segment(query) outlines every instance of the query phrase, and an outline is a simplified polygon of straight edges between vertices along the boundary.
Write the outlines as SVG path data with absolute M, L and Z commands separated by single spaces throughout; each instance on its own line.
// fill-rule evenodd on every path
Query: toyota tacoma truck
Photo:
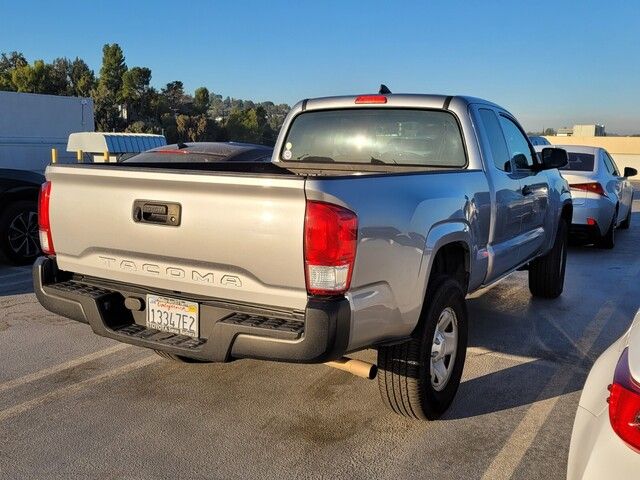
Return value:
M 347 354 L 369 348 L 377 349 L 378 382 L 383 401 L 397 414 L 419 419 L 436 419 L 451 404 L 460 382 L 466 354 L 468 321 L 465 296 L 517 270 L 528 270 L 529 288 L 533 296 L 555 298 L 562 293 L 565 273 L 567 233 L 573 215 L 569 187 L 557 170 L 568 162 L 564 149 L 544 148 L 539 160 L 521 126 L 507 110 L 485 100 L 459 96 L 395 94 L 382 94 L 306 99 L 294 106 L 284 122 L 270 162 L 207 162 L 206 153 L 174 146 L 157 152 L 157 162 L 146 158 L 144 163 L 54 165 L 47 168 L 39 204 L 39 230 L 43 255 L 34 265 L 35 293 L 45 309 L 90 325 L 96 334 L 157 351 L 162 356 L 181 361 L 225 362 L 246 358 L 303 363 L 323 363 L 342 359 Z

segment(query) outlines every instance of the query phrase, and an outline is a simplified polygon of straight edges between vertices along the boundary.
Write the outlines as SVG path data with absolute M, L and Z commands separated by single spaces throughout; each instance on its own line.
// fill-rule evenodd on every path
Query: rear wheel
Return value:
M 597 244 L 598 247 L 604 249 L 613 249 L 615 245 L 615 241 L 616 219 L 617 213 L 615 213 L 608 230 L 598 241 Z
M 547 254 L 532 261 L 529 266 L 529 288 L 532 295 L 536 297 L 549 298 L 557 298 L 563 291 L 565 272 L 566 268 L 568 229 L 567 223 L 564 220 L 560 220 L 553 247 Z
M 18 201 L 8 206 L 0 216 L 0 248 L 5 257 L 11 262 L 15 264 L 27 264 L 33 262 L 40 253 L 40 248 L 38 235 L 38 227 L 37 206 L 35 202 L 27 201 Z
M 435 419 L 442 415 L 451 404 L 459 385 L 464 365 L 467 345 L 467 312 L 463 291 L 458 282 L 448 277 L 440 277 L 428 290 L 419 325 L 415 338 L 401 344 L 378 348 L 378 385 L 384 403 L 397 414 L 416 419 Z

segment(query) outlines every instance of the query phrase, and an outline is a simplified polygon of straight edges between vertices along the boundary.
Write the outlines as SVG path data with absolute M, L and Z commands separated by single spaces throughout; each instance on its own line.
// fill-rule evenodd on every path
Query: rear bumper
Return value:
M 589 230 L 595 231 L 600 236 L 604 235 L 608 230 L 615 211 L 615 204 L 611 202 L 608 198 L 602 198 L 594 199 L 588 198 L 578 205 L 574 205 L 572 223 L 572 231 L 575 226 L 584 227 L 593 227 Z M 590 218 L 596 221 L 597 226 L 588 226 L 588 220 Z
M 239 358 L 250 358 L 299 363 L 320 363 L 340 358 L 346 351 L 349 341 L 351 314 L 349 303 L 345 298 L 325 299 L 309 298 L 304 312 L 281 311 L 256 306 L 232 304 L 214 299 L 194 299 L 172 292 L 152 291 L 143 287 L 90 278 L 76 277 L 69 273 L 58 271 L 55 259 L 40 257 L 33 266 L 34 290 L 39 301 L 47 310 L 90 325 L 96 334 L 126 343 L 205 361 L 224 362 Z M 200 325 L 201 338 L 193 338 L 145 328 L 145 311 L 132 311 L 125 307 L 125 298 L 132 297 L 144 300 L 147 293 L 196 300 L 201 304 Z
M 600 229 L 597 225 L 577 224 L 573 223 L 570 228 L 570 234 L 573 239 L 579 241 L 591 243 L 598 241 L 601 237 Z

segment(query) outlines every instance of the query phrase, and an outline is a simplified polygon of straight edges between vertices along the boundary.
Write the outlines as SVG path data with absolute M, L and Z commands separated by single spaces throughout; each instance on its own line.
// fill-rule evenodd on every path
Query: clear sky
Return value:
M 97 72 L 100 67 L 102 44 L 115 42 L 122 45 L 128 66 L 146 66 L 152 69 L 154 85 L 159 87 L 172 80 L 182 80 L 188 92 L 202 85 L 223 96 L 290 103 L 306 97 L 373 92 L 382 81 L 395 92 L 466 94 L 487 98 L 510 109 L 530 131 L 583 123 L 605 123 L 608 132 L 640 133 L 640 0 L 528 1 L 359 1 L 164 1 L 22 1 L 0 0 L 0 51 L 21 50 L 29 60 L 80 56 Z

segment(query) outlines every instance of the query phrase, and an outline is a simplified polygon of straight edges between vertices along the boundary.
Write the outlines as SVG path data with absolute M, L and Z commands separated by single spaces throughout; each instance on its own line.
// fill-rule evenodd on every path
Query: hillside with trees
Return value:
M 290 108 L 288 105 L 237 99 L 223 96 L 210 91 L 204 86 L 196 89 L 192 94 L 185 92 L 183 82 L 176 80 L 168 83 L 160 89 L 151 86 L 152 73 L 150 68 L 137 66 L 128 67 L 124 54 L 119 44 L 104 44 L 102 64 L 98 77 L 82 59 L 55 58 L 50 64 L 38 59 L 30 63 L 20 51 L 0 54 L 0 90 L 58 95 L 91 97 L 94 101 L 95 109 L 96 129 L 100 131 L 119 131 L 145 133 L 163 133 L 170 144 L 179 141 L 238 141 L 273 145 L 284 119 Z

